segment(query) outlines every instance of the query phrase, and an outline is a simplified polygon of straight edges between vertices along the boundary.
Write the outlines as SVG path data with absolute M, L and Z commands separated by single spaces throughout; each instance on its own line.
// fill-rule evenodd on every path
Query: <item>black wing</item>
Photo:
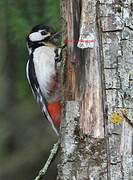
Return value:
M 27 64 L 26 71 L 27 78 L 30 85 L 33 93 L 38 103 L 42 109 L 42 111 L 45 116 L 51 124 L 52 126 L 52 127 L 57 135 L 59 135 L 58 132 L 53 123 L 53 121 L 48 111 L 47 106 L 47 102 L 41 91 L 36 75 L 34 66 L 33 59 L 31 56 L 30 59 Z

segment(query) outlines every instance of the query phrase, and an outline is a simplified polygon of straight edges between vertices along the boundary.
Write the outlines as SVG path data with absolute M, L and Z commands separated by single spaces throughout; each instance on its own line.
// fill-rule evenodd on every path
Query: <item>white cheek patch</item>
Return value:
M 40 41 L 44 39 L 45 38 L 41 35 L 42 34 L 38 32 L 34 32 L 29 35 L 29 39 L 34 42 L 35 41 Z
M 50 33 L 49 33 L 45 35 L 43 35 L 39 32 L 34 32 L 29 35 L 29 39 L 34 42 L 36 41 L 40 41 L 44 39 L 45 39 L 45 38 L 50 36 Z

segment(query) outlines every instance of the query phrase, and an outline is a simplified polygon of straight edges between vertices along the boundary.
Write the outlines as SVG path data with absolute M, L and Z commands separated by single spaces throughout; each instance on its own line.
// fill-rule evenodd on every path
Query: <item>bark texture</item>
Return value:
M 64 59 L 63 84 L 64 105 L 63 120 L 61 131 L 61 153 L 58 176 L 57 179 L 64 180 L 96 180 L 100 179 L 105 180 L 129 180 L 133 179 L 133 53 L 132 49 L 133 45 L 133 20 L 132 16 L 133 10 L 133 2 L 128 0 L 119 1 L 113 0 L 106 1 L 104 0 L 99 1 L 95 0 L 72 0 L 62 0 L 62 13 L 67 24 L 66 27 L 67 30 L 66 35 L 68 42 L 67 51 L 67 55 Z M 80 40 L 77 45 L 78 38 Z
M 106 2 L 101 0 L 100 9 L 100 15 L 102 43 L 102 54 L 104 65 L 105 84 L 106 96 L 106 107 L 108 119 L 107 120 L 107 128 L 109 140 L 108 144 L 109 148 L 108 154 L 109 161 L 108 166 L 109 172 L 109 176 L 111 180 L 118 180 L 120 179 L 125 180 L 129 180 L 133 179 L 133 117 L 133 82 L 131 77 L 133 72 L 133 55 L 132 51 L 133 45 L 133 10 L 132 8 L 133 2 L 129 0 L 123 1 L 112 1 L 114 0 Z M 116 123 L 113 123 L 113 116 L 115 116 Z

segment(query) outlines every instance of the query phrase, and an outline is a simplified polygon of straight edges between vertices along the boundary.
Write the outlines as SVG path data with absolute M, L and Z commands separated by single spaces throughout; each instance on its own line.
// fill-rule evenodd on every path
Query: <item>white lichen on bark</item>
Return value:
M 73 166 L 73 162 L 75 158 L 77 146 L 78 144 L 78 140 L 77 142 L 75 131 L 78 125 L 78 123 L 80 115 L 80 103 L 75 101 L 67 101 L 64 106 L 63 119 L 65 119 L 65 122 L 62 122 L 61 137 L 61 150 L 62 148 L 61 156 L 61 160 L 60 164 L 58 168 L 59 170 L 60 178 L 58 177 L 60 179 L 65 180 L 70 179 L 75 176 L 74 175 L 75 172 L 73 171 L 72 173 Z
M 109 175 L 111 180 L 128 180 L 133 179 L 133 128 L 129 122 L 123 116 L 123 120 L 120 125 L 111 123 L 112 114 L 115 112 L 119 112 L 123 109 L 126 109 L 128 111 L 127 116 L 128 119 L 133 122 L 133 85 L 129 86 L 130 82 L 129 78 L 133 72 L 133 55 L 132 51 L 133 41 L 132 16 L 133 15 L 132 8 L 132 1 L 121 1 L 116 2 L 112 1 L 105 2 L 101 1 L 103 4 L 100 5 L 100 14 L 102 34 L 102 39 L 103 55 L 104 65 L 105 81 L 106 93 L 108 112 L 108 121 L 109 147 L 110 151 L 109 158 L 110 158 L 109 169 L 110 174 Z

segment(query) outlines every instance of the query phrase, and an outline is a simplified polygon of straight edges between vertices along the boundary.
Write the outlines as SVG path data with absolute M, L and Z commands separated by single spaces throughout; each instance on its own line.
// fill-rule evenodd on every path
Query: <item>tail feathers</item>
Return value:
M 47 119 L 50 123 L 51 124 L 53 129 L 57 135 L 58 137 L 59 135 L 58 130 L 56 128 L 54 124 L 54 122 L 52 118 L 47 109 L 46 105 L 43 105 L 43 106 L 42 110 L 44 115 L 45 115 Z
M 40 89 L 38 89 L 38 94 L 36 98 L 38 99 L 38 102 L 42 108 L 42 111 L 44 115 L 50 123 L 51 124 L 53 129 L 55 132 L 58 137 L 59 135 L 58 130 L 56 128 L 54 124 L 54 122 L 48 110 L 47 105 L 48 104 L 45 98 L 44 98 Z

